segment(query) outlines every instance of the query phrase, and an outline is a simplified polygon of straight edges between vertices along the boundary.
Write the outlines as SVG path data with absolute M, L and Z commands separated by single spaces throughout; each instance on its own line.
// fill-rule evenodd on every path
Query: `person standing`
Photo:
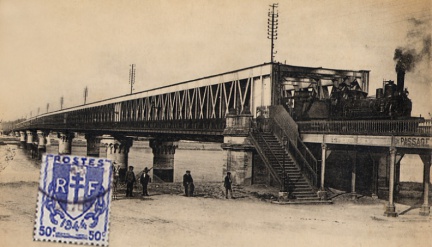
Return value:
M 194 188 L 193 179 L 189 170 L 187 170 L 183 177 L 183 185 L 185 189 L 185 195 L 188 196 L 193 196 Z
M 133 171 L 134 167 L 133 166 L 129 166 L 129 170 L 127 171 L 125 176 L 125 180 L 127 184 L 126 195 L 126 197 L 133 197 L 133 186 L 136 181 L 135 175 Z
M 232 188 L 232 184 L 231 173 L 229 172 L 227 172 L 227 176 L 226 174 L 224 181 L 224 186 L 226 191 L 225 196 L 226 194 L 226 199 L 228 199 L 228 190 L 231 194 L 231 198 L 235 198 L 233 196 Z
M 147 188 L 149 182 L 151 182 L 151 179 L 149 174 L 148 173 L 152 168 L 150 168 L 150 170 L 146 167 L 145 167 L 144 171 L 141 176 L 140 178 L 140 182 L 143 188 L 142 196 L 149 196 Z

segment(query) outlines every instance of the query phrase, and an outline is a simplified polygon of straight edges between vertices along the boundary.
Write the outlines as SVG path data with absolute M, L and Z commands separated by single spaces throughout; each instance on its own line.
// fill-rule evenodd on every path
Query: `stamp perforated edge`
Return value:
M 107 229 L 106 238 L 103 242 L 97 243 L 92 242 L 90 243 L 81 241 L 73 240 L 49 239 L 42 237 L 37 234 L 37 222 L 41 216 L 41 211 L 38 209 L 43 206 L 41 205 L 43 197 L 43 193 L 40 190 L 41 183 L 44 178 L 44 174 L 46 173 L 46 169 L 48 165 L 47 162 L 48 162 L 47 157 L 54 154 L 44 154 L 42 158 L 37 194 L 37 199 L 35 211 L 35 218 L 33 230 L 33 241 L 50 242 L 62 243 L 69 244 L 79 244 L 83 245 L 84 244 L 96 246 L 108 246 L 109 244 L 110 221 L 111 201 L 111 196 L 112 192 L 111 187 L 113 179 L 111 165 L 109 171 L 109 189 L 107 198 L 108 198 L 107 202 L 108 210 L 106 218 L 107 222 Z M 65 156 L 69 156 L 71 155 L 63 155 Z

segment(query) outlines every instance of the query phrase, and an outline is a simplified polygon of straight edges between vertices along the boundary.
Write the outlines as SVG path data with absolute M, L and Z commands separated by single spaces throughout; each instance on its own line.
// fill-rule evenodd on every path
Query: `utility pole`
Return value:
M 86 86 L 84 90 L 84 106 L 86 104 L 86 100 L 88 95 L 88 87 Z
M 64 98 L 65 97 L 61 96 L 60 101 L 60 107 L 62 111 L 63 108 Z
M 46 110 L 47 114 L 49 110 L 49 103 L 47 103 Z
M 135 82 L 135 72 L 136 66 L 135 64 L 131 64 L 130 66 L 129 75 L 129 84 L 131 85 L 131 89 L 130 94 L 134 93 L 133 92 L 133 85 Z
M 278 13 L 277 11 L 278 3 L 273 3 L 275 4 L 269 5 L 271 9 L 269 9 L 268 16 L 268 34 L 267 38 L 271 40 L 271 63 L 275 62 L 274 61 L 274 56 L 277 52 L 278 51 L 274 52 L 274 40 L 277 40 L 278 19 Z M 276 8 L 276 12 L 275 11 Z

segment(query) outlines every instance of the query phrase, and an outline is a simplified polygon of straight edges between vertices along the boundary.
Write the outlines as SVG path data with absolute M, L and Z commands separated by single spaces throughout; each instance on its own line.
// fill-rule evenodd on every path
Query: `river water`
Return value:
M 223 180 L 224 153 L 219 143 L 180 142 L 175 152 L 174 161 L 174 182 L 181 182 L 184 174 L 186 170 L 190 170 L 194 181 L 199 182 L 203 181 L 210 182 L 219 182 Z M 153 157 L 152 150 L 149 146 L 148 141 L 134 141 L 133 145 L 130 150 L 128 164 L 134 166 L 135 175 L 146 167 L 149 168 L 153 166 Z M 86 147 L 82 145 L 73 145 L 72 150 L 72 155 L 86 156 Z M 51 145 L 47 147 L 47 153 L 58 154 L 58 145 Z M 101 147 L 100 152 L 100 157 L 106 157 L 106 151 L 104 147 Z M 152 175 L 152 170 L 149 174 Z

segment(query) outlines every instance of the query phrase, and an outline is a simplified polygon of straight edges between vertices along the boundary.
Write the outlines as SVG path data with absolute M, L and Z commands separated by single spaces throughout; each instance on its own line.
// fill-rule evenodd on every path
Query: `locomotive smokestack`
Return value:
M 405 74 L 405 70 L 396 70 L 397 74 L 397 91 L 399 92 L 403 92 L 404 88 L 404 82 Z
M 415 51 L 413 50 L 402 50 L 401 48 L 397 48 L 396 50 L 395 48 L 394 60 L 396 61 L 396 65 L 395 69 L 397 73 L 397 91 L 402 92 L 404 89 L 404 81 L 405 73 L 410 71 L 414 66 L 415 58 Z

